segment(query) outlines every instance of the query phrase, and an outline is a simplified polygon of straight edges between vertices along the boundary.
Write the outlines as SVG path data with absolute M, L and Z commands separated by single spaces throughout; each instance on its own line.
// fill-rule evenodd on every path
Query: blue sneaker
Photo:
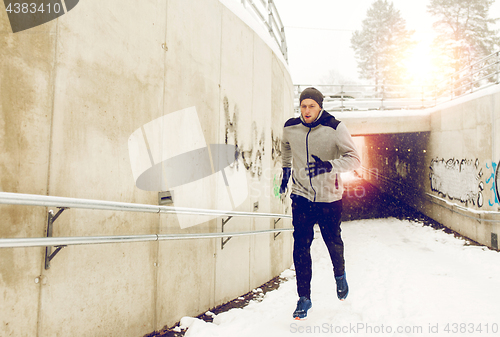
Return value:
M 302 296 L 303 297 L 300 297 L 297 303 L 297 307 L 293 314 L 293 318 L 296 320 L 302 320 L 306 318 L 307 316 L 307 311 L 312 307 L 312 303 L 311 300 L 306 297 Z
M 348 285 L 346 279 L 346 275 L 345 273 L 341 276 L 335 277 L 336 282 L 337 286 L 337 295 L 340 301 L 341 299 L 341 301 L 345 300 L 348 295 L 349 290 Z

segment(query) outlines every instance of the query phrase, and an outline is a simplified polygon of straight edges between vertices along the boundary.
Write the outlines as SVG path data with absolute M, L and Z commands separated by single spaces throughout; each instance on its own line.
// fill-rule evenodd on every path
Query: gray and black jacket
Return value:
M 283 168 L 292 168 L 292 193 L 306 198 L 315 202 L 332 202 L 342 199 L 343 189 L 342 181 L 339 173 L 351 171 L 360 166 L 360 158 L 352 138 L 345 125 L 323 109 L 314 123 L 306 124 L 301 117 L 292 118 L 285 122 L 282 143 L 282 160 Z M 308 162 L 314 162 L 312 155 L 319 157 L 323 161 L 329 161 L 333 167 L 332 171 L 309 178 L 306 170 Z

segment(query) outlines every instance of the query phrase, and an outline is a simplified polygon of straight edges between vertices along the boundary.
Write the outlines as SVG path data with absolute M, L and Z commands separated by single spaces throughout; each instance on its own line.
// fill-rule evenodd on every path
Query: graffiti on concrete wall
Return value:
M 476 205 L 479 207 L 483 207 L 483 197 L 484 183 L 480 180 L 483 175 L 482 169 L 479 166 L 479 159 L 472 160 L 464 159 L 460 160 L 453 158 L 447 160 L 436 158 L 431 160 L 429 177 L 430 181 L 431 190 L 439 193 L 447 197 L 452 200 L 457 200 L 467 205 L 469 204 Z
M 274 133 L 274 132 L 275 131 L 271 130 L 271 138 L 272 144 L 271 157 L 275 166 L 279 163 L 281 163 L 281 138 L 277 136 L 275 138 Z
M 242 146 L 245 148 L 241 150 L 241 155 L 246 169 L 251 172 L 252 176 L 256 176 L 260 177 L 262 175 L 263 167 L 262 158 L 265 153 L 265 135 L 263 130 L 260 135 L 257 129 L 256 123 L 252 121 L 252 134 L 250 146 Z
M 402 178 L 405 179 L 409 176 L 410 172 L 410 164 L 402 160 L 401 161 L 399 157 L 397 157 L 395 164 L 397 175 Z
M 490 190 L 491 190 L 494 197 L 494 200 L 488 200 L 489 207 L 490 206 L 494 206 L 495 204 L 499 204 L 500 195 L 499 191 L 500 175 L 500 161 L 498 164 L 494 162 L 492 162 L 490 167 L 486 163 L 486 167 L 489 171 L 491 168 L 491 173 L 485 181 L 488 186 L 491 182 L 491 186 Z
M 500 162 L 499 162 L 496 169 L 495 178 L 495 185 L 496 199 L 500 204 Z
M 244 165 L 234 144 L 211 144 L 206 141 L 196 107 L 191 107 L 173 112 L 153 120 L 139 127 L 130 135 L 128 142 L 131 170 L 137 188 L 147 191 L 169 191 L 165 200 L 174 203 L 176 207 L 183 207 L 207 209 L 214 207 L 223 210 L 233 210 L 244 202 L 249 194 L 246 170 L 237 170 L 238 165 Z M 189 216 L 176 214 L 180 227 L 185 228 L 197 225 L 209 221 L 217 216 L 194 215 Z M 236 132 L 226 134 L 236 137 Z M 215 205 L 212 196 L 217 196 Z M 163 201 L 159 197 L 159 204 Z
M 500 162 L 499 162 L 496 169 L 495 178 L 495 185 L 496 199 L 500 204 Z
M 228 97 L 224 97 L 223 103 L 225 116 L 225 144 L 232 144 L 237 146 L 238 142 L 237 124 L 237 120 L 239 115 L 239 110 L 237 105 L 234 106 L 234 111 L 232 115 L 230 113 Z
M 273 180 L 273 194 L 275 198 L 279 198 L 280 197 L 280 193 L 281 179 L 277 174 L 275 174 Z
M 235 104 L 231 112 L 229 101 L 225 96 L 223 102 L 225 118 L 225 144 L 234 144 L 238 150 L 236 155 L 241 157 L 246 170 L 250 171 L 252 175 L 260 178 L 263 172 L 263 165 L 262 160 L 265 153 L 265 134 L 263 129 L 260 133 L 254 120 L 251 126 L 251 132 L 252 132 L 250 141 L 244 142 L 239 136 L 238 131 L 239 109 L 237 105 Z
M 281 138 L 277 136 L 275 138 L 273 130 L 271 130 L 271 138 L 272 144 L 271 157 L 275 168 L 278 164 L 281 168 L 281 155 Z M 280 196 L 281 176 L 276 175 L 275 173 L 273 180 L 273 193 L 275 198 L 280 198 Z

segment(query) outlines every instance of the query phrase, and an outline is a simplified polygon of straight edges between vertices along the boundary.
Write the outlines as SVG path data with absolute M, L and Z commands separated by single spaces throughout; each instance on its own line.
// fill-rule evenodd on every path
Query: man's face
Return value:
M 312 99 L 304 99 L 301 103 L 301 114 L 304 121 L 309 124 L 315 121 L 322 109 L 321 108 L 318 104 L 317 102 Z

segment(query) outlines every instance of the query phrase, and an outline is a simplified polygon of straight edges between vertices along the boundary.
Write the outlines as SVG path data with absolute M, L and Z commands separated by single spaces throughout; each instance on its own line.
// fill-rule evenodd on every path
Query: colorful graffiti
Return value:
M 489 171 L 490 168 L 492 171 L 489 177 L 485 180 L 486 184 L 491 184 L 492 185 L 490 189 L 491 190 L 493 195 L 494 195 L 494 200 L 488 200 L 488 202 L 489 206 L 493 206 L 500 203 L 499 200 L 500 199 L 499 186 L 500 180 L 499 182 L 500 176 L 500 161 L 498 164 L 492 161 L 491 168 L 489 167 L 487 162 L 486 167 Z
M 496 199 L 500 204 L 500 162 L 499 162 L 496 169 L 495 178 L 495 185 Z
M 277 176 L 277 174 L 274 175 L 273 184 L 273 194 L 275 198 L 280 198 L 280 192 L 281 182 L 281 178 Z
M 469 203 L 481 207 L 483 206 L 483 197 L 484 183 L 480 180 L 483 175 L 482 169 L 479 166 L 479 159 L 472 160 L 464 159 L 460 160 L 453 158 L 447 160 L 436 158 L 431 160 L 429 177 L 430 179 L 431 190 L 436 192 L 452 200 L 457 200 L 468 205 Z

